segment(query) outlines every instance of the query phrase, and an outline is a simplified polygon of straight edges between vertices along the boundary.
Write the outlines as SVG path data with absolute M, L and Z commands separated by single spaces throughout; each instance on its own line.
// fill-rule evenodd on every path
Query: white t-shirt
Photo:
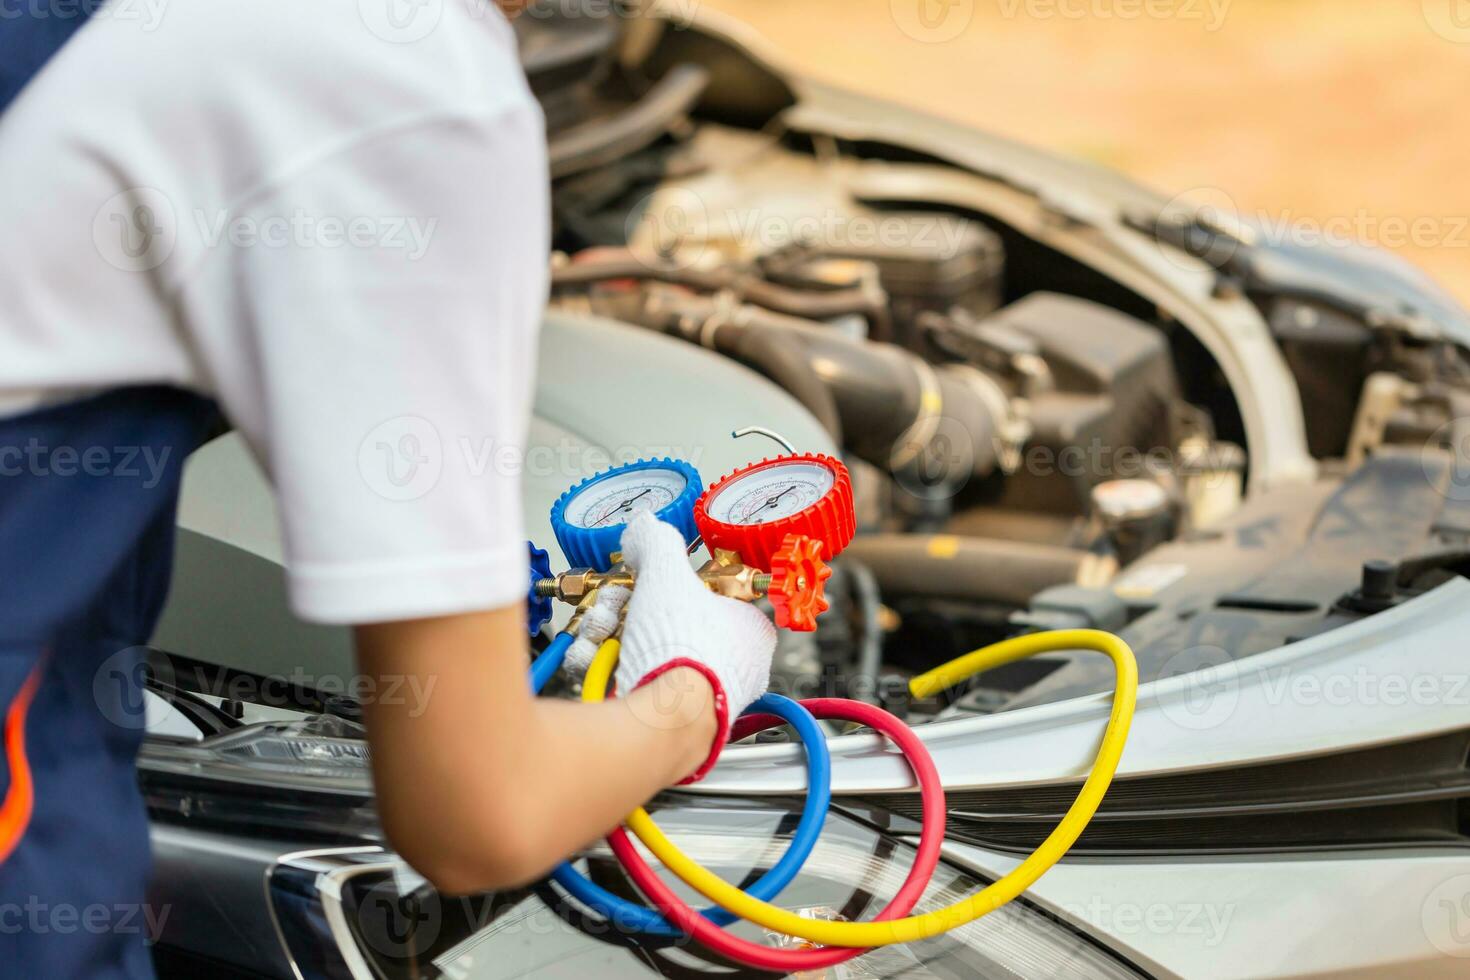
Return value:
M 536 334 L 548 287 L 549 199 L 543 118 L 519 65 L 513 29 L 489 0 L 415 4 L 393 0 L 112 0 L 47 64 L 0 121 L 0 417 L 121 385 L 172 384 L 213 396 L 256 453 L 278 490 L 293 605 L 303 618 L 332 624 L 383 621 L 500 607 L 524 597 L 526 561 L 519 482 L 475 461 L 524 443 L 534 378 Z

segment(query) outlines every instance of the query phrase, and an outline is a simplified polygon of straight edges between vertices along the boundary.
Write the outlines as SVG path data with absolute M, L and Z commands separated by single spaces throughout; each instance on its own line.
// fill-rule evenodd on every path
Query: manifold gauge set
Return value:
M 584 607 L 604 584 L 635 585 L 635 576 L 618 561 L 623 528 L 639 513 L 650 512 L 680 531 L 691 551 L 702 541 L 712 557 L 699 571 L 700 579 L 715 593 L 742 600 L 769 599 L 779 627 L 797 631 L 815 631 L 817 617 L 829 607 L 822 592 L 832 570 L 826 564 L 850 543 L 856 527 L 850 476 L 842 461 L 822 454 L 788 454 L 742 467 L 705 489 L 697 469 L 685 461 L 669 458 L 641 460 L 604 471 L 566 490 L 551 510 L 551 524 L 558 544 L 572 569 L 552 576 L 547 553 L 532 546 L 528 625 L 535 635 L 551 616 L 553 599 Z
M 607 838 L 619 863 L 653 907 L 640 905 L 605 889 L 563 861 L 551 875 L 555 886 L 604 919 L 655 937 L 691 937 L 728 960 L 771 972 L 815 975 L 878 946 L 930 938 L 991 912 L 1020 894 L 1068 851 L 1098 808 L 1121 758 L 1136 698 L 1137 669 L 1131 650 L 1117 637 L 1088 629 L 1018 636 L 967 655 L 910 680 L 911 695 L 928 698 L 988 669 L 1057 650 L 1089 649 L 1109 655 L 1116 667 L 1119 686 L 1094 769 L 1061 823 L 1028 859 L 990 886 L 945 908 L 911 916 L 937 865 L 946 830 L 943 783 L 924 743 L 897 718 L 874 705 L 828 697 L 796 702 L 775 693 L 763 694 L 736 723 L 730 737 L 737 740 L 774 725 L 787 724 L 797 733 L 807 757 L 809 781 L 802 817 L 782 858 L 745 889 L 730 885 L 685 855 L 641 807 Z M 577 614 L 530 666 L 530 688 L 539 693 L 560 668 L 582 615 L 605 584 L 637 586 L 618 554 L 623 527 L 639 513 L 650 512 L 680 530 L 691 553 L 701 541 L 712 555 L 698 574 L 711 591 L 740 600 L 769 599 L 778 627 L 810 632 L 827 606 L 822 590 L 831 571 L 826 563 L 849 545 L 855 530 L 852 486 L 845 466 L 830 456 L 793 453 L 743 467 L 704 489 L 695 467 L 675 459 L 644 460 L 611 469 L 573 486 L 557 500 L 550 517 L 556 538 L 568 560 L 579 567 L 552 576 L 548 554 L 532 546 L 528 604 L 533 635 L 546 624 L 556 599 L 579 606 Z M 831 757 L 818 718 L 863 724 L 895 743 L 918 782 L 923 813 L 915 863 L 891 901 L 872 922 L 829 922 L 805 918 L 771 902 L 799 873 L 820 835 L 831 796 Z M 619 657 L 618 639 L 605 639 L 582 679 L 582 701 L 602 700 Z M 678 878 L 719 906 L 698 913 L 672 891 L 630 842 L 630 831 Z M 800 948 L 776 948 L 741 938 L 720 928 L 740 917 Z

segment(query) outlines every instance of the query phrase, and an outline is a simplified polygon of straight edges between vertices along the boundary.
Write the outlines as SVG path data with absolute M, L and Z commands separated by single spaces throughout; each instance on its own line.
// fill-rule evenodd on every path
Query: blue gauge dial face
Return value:
M 787 462 L 755 469 L 723 487 L 705 506 L 710 517 L 725 524 L 740 525 L 759 525 L 789 517 L 811 507 L 830 491 L 835 483 L 832 469 L 807 461 Z
M 624 525 L 640 512 L 657 512 L 676 500 L 688 485 L 684 474 L 674 470 L 651 468 L 615 473 L 584 488 L 567 503 L 563 516 L 568 523 L 578 528 L 597 529 Z

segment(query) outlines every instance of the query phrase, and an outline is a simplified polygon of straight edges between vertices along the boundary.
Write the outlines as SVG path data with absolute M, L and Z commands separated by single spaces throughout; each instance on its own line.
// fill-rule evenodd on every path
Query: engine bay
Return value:
M 678 439 L 707 442 L 762 419 L 761 391 L 785 392 L 780 416 L 797 451 L 835 452 L 850 473 L 857 536 L 835 561 L 814 633 L 781 632 L 771 690 L 798 698 L 833 695 L 877 703 L 913 722 L 1010 710 L 1110 690 L 1108 666 L 1087 655 L 1053 654 L 1002 667 L 933 700 L 911 701 L 907 680 L 969 651 L 1023 632 L 1085 627 L 1118 633 L 1136 652 L 1142 682 L 1260 654 L 1381 612 L 1470 570 L 1470 495 L 1465 464 L 1470 373 L 1465 347 L 1408 307 L 1367 306 L 1354 283 L 1300 277 L 1302 257 L 1252 250 L 1243 231 L 1187 214 L 1111 177 L 1073 173 L 1015 147 L 988 147 L 989 159 L 961 159 L 964 148 L 904 110 L 903 127 L 928 142 L 892 139 L 871 106 L 845 117 L 840 93 L 801 91 L 732 40 L 704 30 L 531 18 L 518 23 L 527 72 L 547 114 L 553 182 L 552 284 L 538 393 L 531 443 L 583 439 L 526 499 L 530 536 L 549 542 L 542 503 L 609 464 L 678 454 Z M 296 622 L 287 612 L 268 488 L 241 446 L 199 453 L 184 495 L 175 591 L 155 644 L 174 656 L 176 680 L 205 666 L 270 678 L 299 669 L 301 649 L 328 674 L 351 675 L 350 638 Z M 616 416 L 577 393 L 579 381 L 614 363 L 648 372 Z M 358 717 L 350 697 L 309 693 L 287 711 Z M 696 459 L 708 480 L 761 452 L 745 443 Z M 582 449 L 625 439 L 629 455 L 595 463 Z M 206 694 L 214 682 L 179 685 Z
M 833 606 L 813 636 L 783 636 L 773 689 L 797 695 L 857 696 L 903 710 L 903 679 L 954 656 L 1025 629 L 1091 627 L 1117 631 L 1134 645 L 1144 680 L 1263 652 L 1384 609 L 1464 571 L 1470 519 L 1455 461 L 1470 373 L 1463 348 L 1339 309 L 1330 299 L 1267 293 L 1214 268 L 1210 294 L 1259 315 L 1294 388 L 1309 465 L 1291 473 L 1266 461 L 1246 420 L 1264 415 L 1275 425 L 1257 390 L 1235 382 L 1187 314 L 1044 242 L 1000 213 L 964 203 L 987 177 L 908 148 L 803 128 L 782 112 L 784 94 L 759 68 L 723 51 L 724 75 L 692 66 L 722 42 L 699 34 L 645 41 L 641 58 L 606 59 L 580 77 L 628 96 L 624 106 L 590 105 L 563 89 L 566 141 L 623 138 L 616 161 L 563 162 L 554 189 L 553 309 L 615 320 L 711 350 L 764 376 L 794 396 L 831 436 L 851 469 L 860 531 L 828 586 Z M 1106 666 L 1060 656 L 996 671 L 945 703 L 913 707 L 920 714 L 988 713 L 1108 689 Z M 1208 248 L 1159 236 L 1145 244 L 1188 271 L 1210 259 Z M 651 124 L 628 153 L 630 116 Z

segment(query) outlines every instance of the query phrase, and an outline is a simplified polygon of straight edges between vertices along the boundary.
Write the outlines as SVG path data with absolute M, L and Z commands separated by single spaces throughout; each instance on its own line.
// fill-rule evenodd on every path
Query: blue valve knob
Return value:
M 539 581 L 552 577 L 549 553 L 536 547 L 533 543 L 528 541 L 530 586 L 527 595 L 527 623 L 530 636 L 538 635 L 543 627 L 553 617 L 553 601 L 551 597 L 538 596 L 536 586 Z

